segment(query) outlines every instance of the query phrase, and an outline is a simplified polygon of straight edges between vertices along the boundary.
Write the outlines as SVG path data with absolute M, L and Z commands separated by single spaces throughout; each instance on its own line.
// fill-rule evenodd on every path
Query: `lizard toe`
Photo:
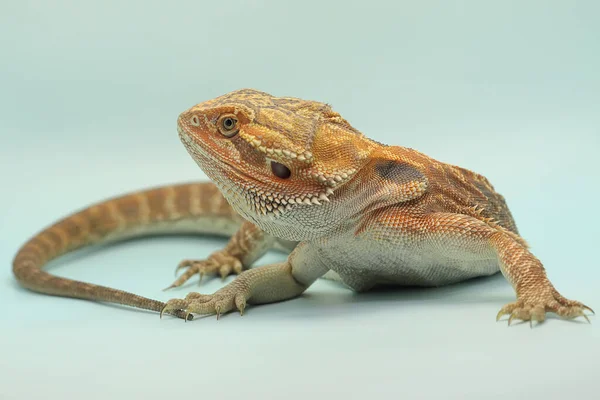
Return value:
M 243 265 L 239 259 L 222 250 L 214 253 L 204 260 L 185 259 L 179 263 L 175 271 L 176 275 L 182 269 L 187 268 L 184 273 L 180 276 L 168 287 L 165 290 L 181 286 L 193 276 L 198 274 L 200 282 L 205 275 L 209 275 L 213 276 L 218 274 L 224 279 L 232 273 L 239 274 L 243 269 Z
M 540 295 L 537 293 L 529 293 L 520 297 L 517 301 L 507 304 L 501 309 L 497 315 L 497 321 L 504 315 L 509 315 L 508 322 L 509 326 L 513 320 L 530 321 L 531 326 L 534 320 L 540 323 L 546 320 L 546 312 L 552 312 L 561 317 L 567 319 L 573 319 L 579 317 L 585 318 L 590 323 L 589 316 L 585 313 L 585 309 L 593 313 L 592 309 L 580 302 L 567 299 L 554 290 L 550 294 Z
M 171 299 L 166 303 L 160 312 L 160 318 L 162 318 L 163 314 L 173 312 L 171 311 L 184 310 L 185 308 L 186 302 L 185 300 L 175 299 Z M 187 321 L 187 316 L 186 319 Z
M 163 313 L 175 310 L 182 310 L 186 315 L 197 314 L 202 314 L 207 315 L 216 314 L 218 320 L 221 315 L 231 311 L 237 308 L 242 316 L 246 306 L 249 295 L 249 291 L 245 285 L 231 284 L 224 287 L 213 294 L 207 295 L 193 292 L 188 294 L 184 299 L 172 299 L 167 302 L 161 313 L 161 318 Z

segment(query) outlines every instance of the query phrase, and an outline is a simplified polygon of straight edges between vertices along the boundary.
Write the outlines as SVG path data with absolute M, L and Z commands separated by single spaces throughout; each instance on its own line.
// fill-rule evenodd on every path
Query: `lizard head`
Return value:
M 228 201 L 237 212 L 266 231 L 290 240 L 302 240 L 331 228 L 332 223 L 347 217 L 353 208 L 344 207 L 340 193 L 365 163 L 376 145 L 355 129 L 327 104 L 286 97 L 275 97 L 259 91 L 244 89 L 199 104 L 182 113 L 178 120 L 179 136 L 190 154 L 201 168 L 215 183 Z M 310 221 L 310 227 L 306 226 L 306 221 Z

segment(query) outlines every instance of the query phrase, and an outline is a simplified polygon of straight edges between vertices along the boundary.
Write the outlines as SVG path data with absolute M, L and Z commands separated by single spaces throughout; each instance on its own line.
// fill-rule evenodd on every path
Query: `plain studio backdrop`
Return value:
M 174 124 L 179 113 L 197 103 L 243 87 L 329 103 L 356 127 L 378 141 L 415 148 L 438 159 L 483 173 L 507 199 L 521 232 L 545 265 L 552 281 L 563 294 L 600 309 L 598 281 L 600 106 L 600 7 L 598 1 L 172 1 L 2 1 L 0 8 L 0 149 L 1 171 L 0 222 L 1 288 L 0 399 L 116 398 L 348 398 L 600 398 L 596 382 L 600 375 L 600 324 L 551 318 L 541 325 L 495 323 L 494 317 L 502 305 L 515 299 L 513 290 L 500 275 L 436 289 L 405 289 L 357 295 L 332 282 L 319 281 L 300 299 L 248 309 L 245 317 L 199 318 L 190 323 L 121 307 L 34 294 L 17 286 L 10 271 L 12 258 L 23 241 L 58 218 L 97 201 L 132 190 L 169 183 L 206 179 L 179 142 Z M 221 238 L 171 237 L 138 240 L 85 252 L 54 262 L 49 270 L 58 275 L 108 285 L 163 300 L 200 290 L 209 294 L 223 285 L 218 278 L 198 286 L 196 279 L 169 293 L 160 290 L 172 282 L 174 266 L 183 258 L 203 258 L 225 243 Z M 259 263 L 283 258 L 274 252 Z

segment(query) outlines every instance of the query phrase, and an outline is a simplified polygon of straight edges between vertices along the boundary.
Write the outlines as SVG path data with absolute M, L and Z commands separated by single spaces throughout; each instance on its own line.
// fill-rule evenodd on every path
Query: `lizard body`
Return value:
M 27 288 L 45 293 L 119 303 L 169 313 L 190 320 L 192 313 L 219 315 L 237 308 L 242 313 L 248 303 L 258 304 L 285 300 L 302 294 L 318 277 L 331 277 L 360 292 L 378 285 L 405 285 L 438 286 L 501 271 L 516 291 L 517 301 L 504 306 L 497 315 L 509 314 L 511 319 L 544 321 L 546 312 L 552 311 L 565 318 L 586 317 L 584 304 L 564 298 L 551 284 L 540 261 L 529 251 L 527 243 L 521 238 L 504 199 L 483 176 L 456 166 L 442 163 L 412 149 L 384 145 L 365 137 L 327 104 L 286 97 L 277 97 L 247 88 L 198 104 L 178 116 L 178 133 L 188 152 L 213 182 L 175 186 L 135 193 L 93 206 L 71 216 L 41 232 L 24 245 L 15 258 L 12 268 L 19 282 Z M 196 274 L 240 274 L 234 281 L 211 295 L 191 293 L 184 299 L 172 299 L 165 304 L 121 291 L 56 277 L 41 270 L 47 261 L 79 247 L 130 235 L 170 231 L 189 231 L 233 235 L 226 247 L 204 260 L 184 260 L 179 267 L 187 270 L 170 286 L 179 286 Z M 248 270 L 249 266 L 272 246 L 291 250 L 287 261 Z

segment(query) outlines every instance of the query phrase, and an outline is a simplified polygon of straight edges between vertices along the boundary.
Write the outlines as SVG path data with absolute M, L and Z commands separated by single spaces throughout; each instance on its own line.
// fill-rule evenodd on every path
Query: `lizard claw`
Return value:
M 169 303 L 171 302 L 167 302 L 163 307 L 160 312 L 160 318 L 162 319 L 164 313 L 168 313 L 176 316 L 180 318 L 184 319 L 185 322 L 193 320 L 193 315 L 185 310 L 181 309 L 181 308 L 176 306 L 175 302 Z
M 198 274 L 200 283 L 205 275 L 216 275 L 217 273 L 224 279 L 229 275 L 233 273 L 238 274 L 243 270 L 242 262 L 236 257 L 232 256 L 223 250 L 214 253 L 204 260 L 195 260 L 187 259 L 180 262 L 175 270 L 175 275 L 182 269 L 187 268 L 184 273 L 180 276 L 168 287 L 165 290 L 180 286 L 189 280 L 193 275 Z
M 595 316 L 595 311 L 591 308 L 583 304 L 582 303 L 581 308 L 582 308 L 591 312 L 593 316 L 594 314 Z
M 175 276 L 177 276 L 180 270 L 187 267 L 191 266 L 190 262 L 193 260 L 182 260 L 178 265 L 175 270 L 174 273 Z
M 235 281 L 211 295 L 206 295 L 194 292 L 190 293 L 183 299 L 172 299 L 167 302 L 161 312 L 161 317 L 164 312 L 168 312 L 174 310 L 181 310 L 185 315 L 185 320 L 191 320 L 192 313 L 199 314 L 216 314 L 218 320 L 222 315 L 236 308 L 239 310 L 242 316 L 249 296 L 249 291 L 244 284 L 236 284 Z
M 533 321 L 543 322 L 546 318 L 546 312 L 553 312 L 562 318 L 571 319 L 582 317 L 591 323 L 589 316 L 585 314 L 584 309 L 594 313 L 592 309 L 577 301 L 569 300 L 563 297 L 557 292 L 542 297 L 531 295 L 521 297 L 515 302 L 505 305 L 498 313 L 496 317 L 496 322 L 504 315 L 509 315 L 508 324 L 510 326 L 513 320 L 517 319 L 530 322 L 530 326 L 533 326 Z

